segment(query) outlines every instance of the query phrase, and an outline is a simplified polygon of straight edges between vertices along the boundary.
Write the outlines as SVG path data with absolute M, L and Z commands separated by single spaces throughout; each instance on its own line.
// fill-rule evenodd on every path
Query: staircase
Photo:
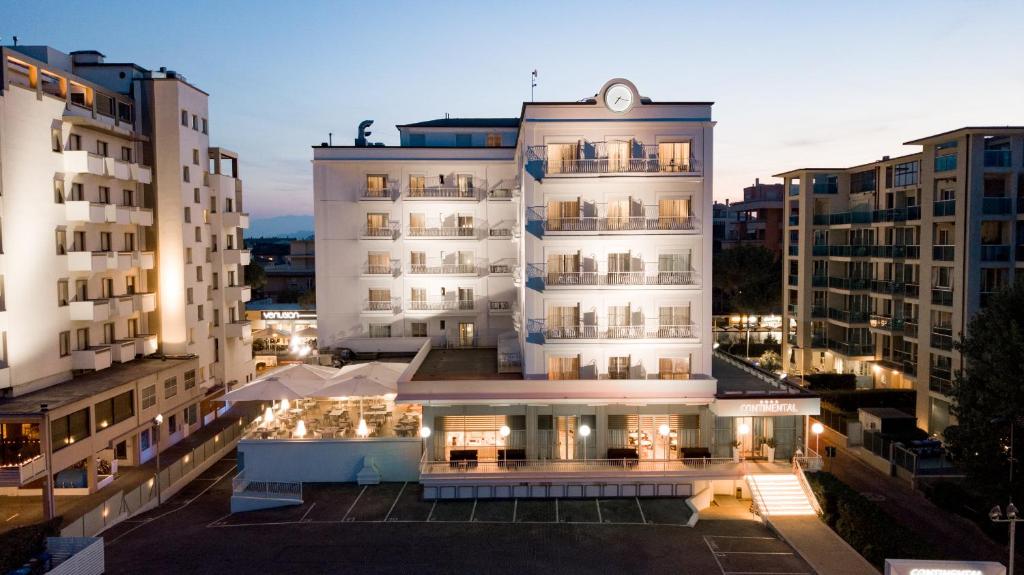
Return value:
M 817 514 L 795 474 L 762 474 L 760 475 L 747 475 L 745 479 L 750 487 L 751 496 L 761 518 L 766 521 L 772 518 L 791 516 L 813 516 Z

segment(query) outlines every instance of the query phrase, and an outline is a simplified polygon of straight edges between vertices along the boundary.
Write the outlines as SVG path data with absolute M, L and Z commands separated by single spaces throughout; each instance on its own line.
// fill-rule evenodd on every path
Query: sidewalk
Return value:
M 866 560 L 843 540 L 817 516 L 770 517 L 769 522 L 776 531 L 815 571 L 819 575 L 878 575 L 878 571 Z
M 125 468 L 114 481 L 102 489 L 89 495 L 56 497 L 57 514 L 62 517 L 62 527 L 72 523 L 114 495 L 123 491 L 129 491 L 140 485 L 154 475 L 156 468 L 155 457 L 142 465 Z M 175 461 L 222 431 L 229 426 L 237 423 L 239 416 L 250 420 L 257 415 L 258 402 L 243 402 L 232 405 L 228 412 L 161 452 L 161 461 L 166 464 Z M 43 521 L 42 496 L 0 497 L 0 509 L 4 510 L 4 517 L 0 518 L 0 533 L 18 527 Z M 17 515 L 13 519 L 6 521 L 11 515 Z

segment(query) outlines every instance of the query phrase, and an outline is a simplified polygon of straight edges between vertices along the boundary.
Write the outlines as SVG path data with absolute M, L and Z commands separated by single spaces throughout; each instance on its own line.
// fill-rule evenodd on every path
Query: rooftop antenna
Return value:
M 534 90 L 537 85 L 538 71 L 534 69 L 531 75 L 531 102 L 535 101 L 534 100 Z
M 328 142 L 329 146 L 333 146 L 333 141 L 332 136 L 333 138 L 333 133 L 331 132 L 329 132 L 329 140 Z
M 13 45 L 16 46 L 18 45 L 18 37 L 19 36 L 15 35 L 13 37 Z

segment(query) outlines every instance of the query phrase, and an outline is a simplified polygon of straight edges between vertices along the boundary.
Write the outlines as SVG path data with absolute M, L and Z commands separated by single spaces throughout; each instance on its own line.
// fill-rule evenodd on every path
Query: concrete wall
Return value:
M 252 440 L 239 442 L 239 467 L 244 468 L 246 479 L 262 481 L 300 482 L 356 482 L 356 474 L 370 458 L 380 473 L 382 481 L 418 481 L 422 441 L 417 438 L 376 438 L 363 440 Z

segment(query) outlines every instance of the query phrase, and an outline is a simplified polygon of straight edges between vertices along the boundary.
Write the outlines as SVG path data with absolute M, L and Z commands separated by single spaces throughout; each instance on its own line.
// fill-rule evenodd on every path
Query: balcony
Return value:
M 447 297 L 441 296 L 416 299 L 410 299 L 407 303 L 407 312 L 414 312 L 458 311 L 475 311 L 475 301 L 471 299 L 459 299 L 452 297 Z
M 511 239 L 514 237 L 515 227 L 515 222 L 511 220 L 503 220 L 491 226 L 490 225 L 488 237 L 492 239 Z
M 956 211 L 956 199 L 945 200 L 935 201 L 933 204 L 933 216 L 937 217 L 954 216 Z
M 632 233 L 644 231 L 666 233 L 686 233 L 699 231 L 698 217 L 691 215 L 660 214 L 660 207 L 656 205 L 637 206 L 636 213 L 626 215 L 608 216 L 606 204 L 589 204 L 584 208 L 591 213 L 577 216 L 546 216 L 546 207 L 532 207 L 527 210 L 527 222 L 538 222 L 545 233 L 559 234 Z
M 953 292 L 951 288 L 933 288 L 931 291 L 931 301 L 932 305 L 953 306 Z
M 848 324 L 869 324 L 869 315 L 867 311 L 850 310 L 846 310 L 834 308 L 829 308 L 828 313 L 829 320 L 831 320 Z
M 438 185 L 434 186 L 411 187 L 406 191 L 406 200 L 463 200 L 476 201 L 480 199 L 484 196 L 484 189 L 468 186 L 451 186 Z
M 827 217 L 827 221 L 821 222 L 826 225 L 870 224 L 873 220 L 872 212 L 864 211 L 848 211 L 844 212 L 833 213 L 826 216 L 815 215 L 815 223 L 818 223 L 819 217 L 823 220 Z
M 241 228 L 245 229 L 249 228 L 250 222 L 249 214 L 236 211 L 226 212 L 221 214 L 221 219 L 223 227 L 230 228 Z
M 361 269 L 361 274 L 365 276 L 398 276 L 401 272 L 401 266 L 398 260 L 391 260 L 387 263 L 374 263 L 364 262 Z
M 83 300 L 71 301 L 69 304 L 69 316 L 72 321 L 106 321 L 116 313 L 111 311 L 110 299 L 99 299 L 97 300 Z
M 249 342 L 252 338 L 252 334 L 251 323 L 248 321 L 232 321 L 225 324 L 225 330 L 228 338 L 239 339 L 244 342 Z
M 68 271 L 91 272 L 100 272 L 117 269 L 117 260 L 114 254 L 110 252 L 74 251 L 67 252 Z
M 933 250 L 932 259 L 938 261 L 954 261 L 955 255 L 955 245 L 934 245 Z
M 919 298 L 919 284 L 910 282 L 904 283 L 904 295 L 908 298 Z
M 543 288 L 570 288 L 602 286 L 696 286 L 699 279 L 696 271 L 659 271 L 656 263 L 650 263 L 650 271 L 621 271 L 609 272 L 601 270 L 596 271 L 562 272 L 543 272 L 544 264 L 530 264 L 528 271 L 531 277 L 542 278 Z
M 136 354 L 144 357 L 156 353 L 158 346 L 158 337 L 154 334 L 137 334 L 133 339 L 136 346 Z
M 796 304 L 794 304 L 790 303 L 792 304 L 787 304 L 787 310 L 790 315 L 794 315 L 798 313 L 798 308 L 800 307 Z
M 905 285 L 902 281 L 882 280 L 873 280 L 871 283 L 871 291 L 878 294 L 895 295 L 899 295 L 905 293 Z
M 799 277 L 800 276 L 791 274 L 792 275 L 788 275 L 788 285 L 791 286 L 798 286 Z
M 130 207 L 130 223 L 135 225 L 146 226 L 153 226 L 153 213 L 152 209 L 139 207 Z
M 984 215 L 1003 216 L 1010 216 L 1014 214 L 1013 202 L 1012 198 L 1006 197 L 982 197 L 982 212 Z
M 72 351 L 72 369 L 77 370 L 102 370 L 110 367 L 112 362 L 112 355 L 110 347 L 106 346 L 98 346 L 80 350 Z
M 935 366 L 931 366 L 929 381 L 929 390 L 947 396 L 951 396 L 953 391 L 953 383 L 951 369 Z
M 888 258 L 902 259 L 907 257 L 907 246 L 903 245 L 875 245 L 871 247 L 871 257 Z
M 117 264 L 116 265 L 116 269 L 120 271 L 127 271 L 133 268 L 141 266 L 141 259 L 138 251 L 123 251 L 115 254 Z
M 359 199 L 366 201 L 394 201 L 399 197 L 400 191 L 397 182 L 389 182 L 383 186 L 364 186 L 359 193 Z
M 795 244 L 788 246 L 788 255 L 791 256 L 798 256 L 799 254 L 799 245 Z
M 508 301 L 489 301 L 488 312 L 491 315 L 511 315 L 512 311 L 512 304 Z
M 631 142 L 615 142 L 615 144 L 628 144 L 628 150 L 621 156 L 609 155 L 609 150 L 622 150 L 617 146 L 609 146 L 607 142 L 586 142 L 578 147 L 575 159 L 556 156 L 549 157 L 548 146 L 542 145 L 527 147 L 527 167 L 539 166 L 545 176 L 565 176 L 614 173 L 634 173 L 675 174 L 687 176 L 698 176 L 702 174 L 701 167 L 692 153 L 689 158 L 659 157 L 659 145 L 646 145 L 633 141 Z
M 852 244 L 850 245 L 832 245 L 828 246 L 829 250 L 828 255 L 832 257 L 869 257 L 873 246 L 866 244 Z
M 788 224 L 791 226 L 797 226 L 799 223 L 799 214 L 793 214 L 788 217 Z
M 118 317 L 124 318 L 132 315 L 135 311 L 134 304 L 134 297 L 130 295 L 116 297 L 111 299 L 111 312 Z
M 107 211 L 108 204 L 98 203 L 79 200 L 69 200 L 65 202 L 65 216 L 67 220 L 75 222 L 82 222 L 100 224 L 108 222 Z
M 246 249 L 224 249 L 222 252 L 222 260 L 224 265 L 239 265 L 244 266 L 249 265 L 251 258 L 250 250 Z
M 362 310 L 364 314 L 384 314 L 389 315 L 401 312 L 401 300 L 397 297 L 393 297 L 388 299 L 368 299 L 363 302 Z
M 152 171 L 150 167 L 135 163 L 130 164 L 131 174 L 131 179 L 143 184 L 152 184 Z
M 643 324 L 621 325 L 610 326 L 597 324 L 585 325 L 548 327 L 543 320 L 529 320 L 528 330 L 531 334 L 542 336 L 545 341 L 562 342 L 585 340 L 641 340 L 664 339 L 672 340 L 687 339 L 694 339 L 698 337 L 697 330 L 695 324 L 665 325 L 655 322 L 648 322 Z
M 478 275 L 478 265 L 471 263 L 444 263 L 440 261 L 428 261 L 427 263 L 421 264 L 408 264 L 408 273 L 411 275 L 447 275 L 474 276 Z
M 391 221 L 384 225 L 370 225 L 362 227 L 361 237 L 365 239 L 381 239 L 392 240 L 397 238 L 399 233 L 399 223 L 395 221 Z
M 986 262 L 1006 262 L 1010 261 L 1011 247 L 1010 245 L 980 245 L 980 251 L 981 261 Z
M 832 351 L 848 357 L 853 357 L 874 356 L 874 345 L 871 343 L 847 342 L 842 342 L 829 339 L 827 342 L 827 348 Z
M 1008 168 L 1012 166 L 1012 159 L 1011 150 L 1007 149 L 992 149 L 990 150 L 984 150 L 984 158 L 983 156 L 984 167 L 989 168 Z
M 150 293 L 137 293 L 132 296 L 134 300 L 133 305 L 134 311 L 146 313 L 156 311 L 156 293 L 148 292 Z
M 902 318 L 876 314 L 871 314 L 869 322 L 869 328 L 895 333 L 898 332 L 902 333 L 905 324 Z
M 131 164 L 128 162 L 109 157 L 104 158 L 106 171 L 108 175 L 120 180 L 130 181 L 132 178 Z
M 811 310 L 811 319 L 826 319 L 828 316 L 828 311 L 825 306 L 817 305 L 812 305 Z
M 828 277 L 828 287 L 848 291 L 863 291 L 868 290 L 871 283 L 870 278 L 864 277 L 853 277 L 849 278 L 837 277 Z
M 872 221 L 876 223 L 887 222 L 899 222 L 906 221 L 908 218 L 907 208 L 889 208 L 891 209 L 875 210 L 872 213 Z
M 251 300 L 251 287 L 247 285 L 230 285 L 225 287 L 225 296 L 228 301 L 236 301 L 247 302 Z
M 920 259 L 920 245 L 904 245 L 905 259 Z
M 953 349 L 952 326 L 933 326 L 930 336 L 930 343 L 932 347 L 943 350 L 949 351 Z
M 143 251 L 138 253 L 139 267 L 144 270 L 151 270 L 155 268 L 155 253 L 151 251 Z
M 481 230 L 474 226 L 474 224 L 452 225 L 441 222 L 427 223 L 421 226 L 409 226 L 407 235 L 411 238 L 463 239 L 477 239 Z
M 134 360 L 136 357 L 137 347 L 134 339 L 127 340 L 120 340 L 110 345 L 112 361 L 120 363 L 125 363 Z
M 89 174 L 97 176 L 108 176 L 103 156 L 82 150 L 63 151 L 64 169 L 64 173 L 70 173 Z
M 518 183 L 515 183 L 515 187 L 508 188 L 502 187 L 491 189 L 487 194 L 487 200 L 506 201 L 510 200 L 514 197 L 518 197 Z
M 829 245 L 817 244 L 812 246 L 812 256 L 819 257 L 825 257 L 829 256 Z
M 917 339 L 918 335 L 918 322 L 917 318 L 912 318 L 904 321 L 903 334 L 904 338 Z

